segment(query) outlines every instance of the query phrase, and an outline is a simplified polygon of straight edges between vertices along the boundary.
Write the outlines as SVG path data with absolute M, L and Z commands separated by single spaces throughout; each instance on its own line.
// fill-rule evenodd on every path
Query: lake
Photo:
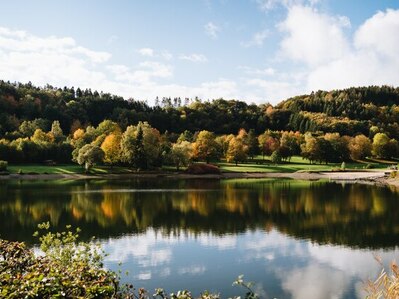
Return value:
M 242 273 L 245 279 L 255 283 L 254 289 L 265 298 L 364 298 L 364 282 L 369 278 L 377 277 L 381 266 L 373 259 L 376 254 L 386 264 L 398 257 L 399 233 L 399 193 L 393 189 L 369 185 L 330 182 L 263 179 L 208 180 L 136 179 L 131 180 L 112 180 L 2 181 L 0 185 L 0 236 L 6 239 L 24 241 L 36 246 L 37 241 L 32 235 L 38 223 L 49 221 L 55 229 L 63 230 L 68 223 L 82 228 L 82 238 L 88 241 L 92 235 L 100 241 L 107 254 L 105 266 L 114 270 L 129 271 L 129 275 L 123 279 L 152 292 L 158 286 L 171 293 L 180 289 L 190 289 L 196 295 L 205 290 L 220 292 L 223 298 L 244 293 L 231 283 Z

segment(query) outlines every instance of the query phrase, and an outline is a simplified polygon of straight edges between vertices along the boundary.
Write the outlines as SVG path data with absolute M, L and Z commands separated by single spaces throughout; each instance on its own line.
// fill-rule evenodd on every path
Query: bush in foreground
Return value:
M 103 253 L 99 247 L 94 247 L 87 243 L 78 242 L 78 230 L 72 233 L 67 226 L 68 232 L 54 233 L 48 232 L 40 237 L 42 254 L 37 256 L 23 243 L 0 240 L 0 281 L 1 297 L 6 298 L 51 298 L 55 297 L 70 298 L 111 298 L 116 296 L 119 287 L 117 275 L 103 268 Z M 49 224 L 44 224 L 39 227 L 48 231 Z

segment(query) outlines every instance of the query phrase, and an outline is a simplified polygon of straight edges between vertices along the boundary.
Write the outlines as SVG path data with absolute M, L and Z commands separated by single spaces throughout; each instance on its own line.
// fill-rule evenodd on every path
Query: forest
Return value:
M 221 159 L 234 163 L 242 163 L 257 155 L 268 156 L 275 164 L 299 154 L 311 162 L 325 163 L 364 159 L 371 156 L 387 159 L 398 157 L 399 149 L 399 88 L 387 86 L 372 86 L 329 91 L 318 91 L 288 99 L 275 106 L 267 103 L 258 105 L 235 100 L 216 99 L 211 101 L 203 101 L 199 99 L 157 98 L 153 107 L 145 102 L 133 99 L 127 99 L 107 93 L 77 88 L 36 87 L 30 83 L 25 84 L 0 81 L 0 160 L 16 163 L 41 163 L 45 161 L 53 163 L 68 163 L 72 161 L 85 166 L 88 171 L 94 164 L 123 165 L 138 169 L 154 169 L 166 164 L 182 167 L 193 161 L 217 161 Z

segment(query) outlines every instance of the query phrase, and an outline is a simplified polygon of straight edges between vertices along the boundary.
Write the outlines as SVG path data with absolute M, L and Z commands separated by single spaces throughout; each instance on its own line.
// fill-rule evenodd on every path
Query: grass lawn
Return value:
M 298 156 L 292 157 L 291 161 L 276 165 L 271 163 L 268 156 L 263 161 L 262 156 L 258 156 L 246 163 L 241 163 L 236 166 L 234 163 L 218 162 L 220 163 L 214 163 L 219 166 L 222 171 L 231 172 L 282 172 L 311 171 L 330 171 L 341 167 L 341 163 L 331 164 L 312 164 Z M 76 164 L 68 164 L 51 166 L 38 164 L 23 164 L 19 165 L 11 164 L 7 167 L 10 173 L 18 173 L 21 171 L 25 174 L 84 174 L 84 169 L 80 166 Z M 351 170 L 358 170 L 365 169 L 368 164 L 372 165 L 372 169 L 387 169 L 387 166 L 391 164 L 398 164 L 394 161 L 391 161 L 372 159 L 362 161 L 350 162 L 346 163 L 346 169 Z M 112 169 L 108 166 L 96 166 L 91 169 L 90 173 L 99 175 L 112 173 L 117 174 L 130 173 L 133 171 L 126 167 L 115 166 Z M 162 171 L 170 172 L 171 171 L 176 171 L 176 168 L 172 166 L 163 166 Z
M 33 164 L 16 165 L 10 164 L 7 169 L 11 173 L 18 173 L 22 170 L 22 173 L 29 174 L 29 173 L 34 174 L 84 174 L 84 170 L 81 166 L 74 164 L 70 164 L 50 166 L 47 165 Z M 128 173 L 132 171 L 125 167 L 115 167 L 114 166 L 112 170 L 109 166 L 96 166 L 91 169 L 89 173 L 94 174 L 120 173 Z
M 246 163 L 239 163 L 237 166 L 233 163 L 220 162 L 216 164 L 221 168 L 222 171 L 235 172 L 285 172 L 308 171 L 330 171 L 341 167 L 341 163 L 317 164 L 310 164 L 308 160 L 306 160 L 299 156 L 292 157 L 291 161 L 276 165 L 270 162 L 269 157 L 265 157 L 264 161 L 262 160 L 262 156 L 258 156 L 253 159 L 255 160 L 250 160 Z M 386 169 L 389 164 L 395 164 L 398 162 L 390 161 L 384 161 L 372 159 L 367 159 L 369 160 L 350 162 L 346 163 L 346 170 L 358 170 L 365 169 L 368 164 L 372 165 L 372 169 Z

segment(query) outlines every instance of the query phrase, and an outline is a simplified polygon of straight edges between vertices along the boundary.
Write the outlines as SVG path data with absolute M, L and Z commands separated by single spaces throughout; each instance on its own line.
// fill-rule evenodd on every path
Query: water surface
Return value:
M 256 290 L 266 298 L 359 298 L 363 296 L 364 281 L 369 277 L 376 277 L 380 269 L 372 254 L 377 254 L 387 263 L 398 256 L 399 228 L 398 193 L 388 188 L 368 185 L 269 179 L 243 180 L 165 180 L 154 179 L 122 181 L 112 180 L 62 181 L 7 181 L 0 184 L 0 236 L 7 239 L 20 240 L 36 245 L 36 240 L 32 236 L 38 223 L 49 220 L 55 229 L 62 230 L 67 223 L 82 228 L 82 238 L 87 239 L 92 236 L 99 238 L 109 255 L 106 259 L 107 267 L 131 272 L 124 280 L 131 281 L 138 287 L 144 287 L 152 291 L 156 287 L 163 287 L 170 292 L 189 287 L 196 295 L 203 290 L 218 291 L 225 297 L 239 294 L 240 290 L 230 284 L 240 274 L 244 274 L 246 279 L 256 282 Z

